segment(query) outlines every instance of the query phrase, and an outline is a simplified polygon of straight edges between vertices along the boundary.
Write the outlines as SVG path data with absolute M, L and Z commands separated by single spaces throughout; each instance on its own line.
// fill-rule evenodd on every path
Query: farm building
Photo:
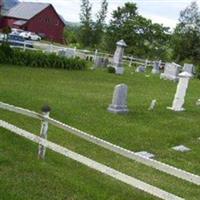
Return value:
M 17 28 L 22 29 L 26 31 L 34 32 L 38 34 L 43 35 L 50 40 L 56 42 L 63 43 L 64 39 L 63 38 L 63 34 L 65 25 L 62 19 L 58 14 L 52 5 L 47 3 L 38 3 L 26 2 L 23 2 L 19 3 L 3 14 L 3 18 L 1 19 L 0 24 L 1 28 L 6 27 L 4 26 L 9 26 L 12 28 Z

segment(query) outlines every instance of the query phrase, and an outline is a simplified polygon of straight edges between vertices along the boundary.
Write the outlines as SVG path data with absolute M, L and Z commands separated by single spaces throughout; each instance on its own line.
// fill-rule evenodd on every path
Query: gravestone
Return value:
M 158 101 L 154 99 L 154 101 L 153 99 L 148 110 L 154 110 L 156 106 L 157 102 Z
M 192 76 L 192 75 L 187 72 L 183 72 L 179 74 L 179 81 L 176 92 L 173 102 L 172 107 L 168 107 L 168 109 L 170 109 L 174 111 L 184 111 L 185 109 L 183 107 L 185 99 L 186 92 L 188 87 L 189 81 Z
M 95 68 L 99 68 L 106 67 L 108 66 L 109 62 L 108 58 L 99 56 L 96 56 L 95 60 L 94 61 Z
M 115 113 L 127 113 L 128 111 L 127 102 L 128 86 L 124 84 L 118 84 L 120 85 L 116 85 L 114 91 L 113 95 L 112 104 L 108 106 L 108 111 Z
M 123 62 L 124 48 L 127 46 L 125 42 L 123 41 L 125 40 L 121 40 L 116 43 L 117 47 L 117 48 L 114 55 L 113 60 L 113 66 L 115 69 L 116 74 L 122 75 L 124 72 Z
M 146 69 L 144 65 L 141 65 L 137 67 L 135 71 L 136 72 L 140 73 L 144 73 Z
M 153 65 L 153 68 L 151 73 L 154 74 L 159 74 L 160 72 L 160 62 L 159 61 L 155 61 Z
M 191 150 L 191 149 L 183 145 L 178 145 L 180 146 L 176 146 L 172 148 L 173 150 L 181 152 L 187 152 Z
M 160 76 L 161 79 L 169 80 L 178 81 L 178 75 L 180 71 L 180 68 L 181 66 L 175 63 L 167 63 L 165 64 L 164 73 L 163 72 Z
M 194 74 L 195 72 L 195 68 L 193 64 L 184 64 L 183 71 L 187 72 L 191 74 Z

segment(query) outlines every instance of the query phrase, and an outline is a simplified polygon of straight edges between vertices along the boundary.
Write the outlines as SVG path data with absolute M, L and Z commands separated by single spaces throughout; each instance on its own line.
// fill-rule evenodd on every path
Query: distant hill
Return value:
M 6 11 L 18 4 L 20 2 L 17 0 L 3 0 L 3 10 Z

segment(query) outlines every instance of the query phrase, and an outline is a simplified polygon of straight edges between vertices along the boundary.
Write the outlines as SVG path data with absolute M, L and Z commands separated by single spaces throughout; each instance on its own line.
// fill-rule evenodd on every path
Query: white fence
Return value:
M 49 44 L 38 42 L 32 42 L 33 46 L 31 49 L 30 45 L 31 43 L 27 41 L 23 42 L 18 41 L 14 41 L 14 43 L 17 45 L 12 45 L 13 48 L 19 48 L 24 50 L 25 51 L 26 49 L 29 50 L 37 51 L 40 50 L 44 52 L 45 53 L 54 53 L 58 54 L 59 51 L 68 51 L 66 50 L 73 52 L 73 56 L 71 52 L 70 55 L 71 57 L 75 57 L 77 56 L 83 59 L 89 58 L 89 60 L 93 60 L 94 61 L 97 56 L 103 57 L 106 58 L 111 62 L 113 57 L 113 55 L 96 51 L 92 51 L 74 48 L 70 48 L 62 46 L 52 45 L 54 44 Z M 136 64 L 148 66 L 149 65 L 154 65 L 152 64 L 156 61 L 152 61 L 147 59 L 141 59 L 134 56 L 129 55 L 123 57 L 124 61 L 125 61 L 129 62 L 129 66 L 130 66 L 134 63 Z
M 48 123 L 62 129 L 75 135 L 97 145 L 116 153 L 128 158 L 166 173 L 197 185 L 200 185 L 200 176 L 196 175 L 174 167 L 155 160 L 151 159 L 138 155 L 135 153 L 106 141 L 86 133 L 70 126 L 62 123 L 54 119 L 50 118 L 47 110 L 45 113 L 41 114 L 25 109 L 17 107 L 7 104 L 0 102 L 0 108 L 6 110 L 22 114 L 29 117 L 41 120 L 42 122 L 41 132 L 40 134 L 44 139 L 39 138 L 33 135 L 27 139 L 40 143 L 39 152 L 39 157 L 44 159 L 45 153 L 45 147 L 51 148 L 52 145 L 49 146 L 47 140 Z M 128 176 L 109 168 L 110 170 L 103 165 L 94 161 L 89 160 L 88 161 L 86 157 L 87 162 L 83 162 L 82 159 L 77 161 L 82 163 L 88 166 L 104 173 L 111 171 L 108 175 L 112 176 L 116 175 L 115 178 L 144 191 L 149 193 L 162 199 L 181 199 L 178 197 L 174 198 L 174 197 L 162 191 L 162 192 L 158 189 L 153 188 L 147 184 L 143 183 L 139 184 L 140 181 Z M 0 121 L 0 126 L 1 126 L 11 131 L 16 133 L 16 129 L 20 131 L 18 132 L 23 134 L 20 135 L 26 137 L 28 133 L 16 127 L 9 128 L 13 126 L 7 123 L 6 126 L 6 122 Z M 64 149 L 63 148 L 63 152 L 67 152 L 70 150 Z M 76 156 L 69 157 L 76 160 Z M 93 163 L 92 165 L 89 165 L 88 162 Z M 73 155 L 76 155 L 76 153 L 72 152 Z M 62 149 L 63 147 L 57 146 Z M 44 142 L 38 142 L 42 140 Z M 98 167 L 96 169 L 96 163 Z M 41 151 L 41 146 L 43 148 Z M 128 180 L 131 180 L 130 183 Z M 27 133 L 24 135 L 23 133 Z M 128 182 L 124 182 L 127 180 Z M 121 178 L 124 177 L 125 179 Z M 36 139 L 30 139 L 35 138 Z M 52 149 L 55 150 L 55 148 Z M 65 154 L 68 155 L 68 153 Z

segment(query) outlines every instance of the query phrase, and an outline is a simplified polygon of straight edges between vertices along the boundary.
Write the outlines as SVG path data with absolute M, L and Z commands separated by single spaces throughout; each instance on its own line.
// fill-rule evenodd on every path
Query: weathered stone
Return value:
M 157 103 L 157 100 L 152 100 L 152 101 L 148 110 L 154 110 L 155 107 Z
M 176 146 L 172 148 L 173 150 L 181 152 L 186 152 L 191 151 L 191 149 L 183 145 L 178 145 L 180 146 Z
M 152 71 L 152 74 L 159 74 L 160 72 L 160 63 L 161 62 L 158 61 L 154 62 L 154 63 Z
M 117 44 L 117 48 L 114 55 L 113 60 L 113 67 L 115 68 L 116 74 L 122 75 L 124 72 L 123 62 L 124 48 L 127 46 L 125 42 L 123 41 L 125 40 L 121 40 L 116 43 Z
M 135 71 L 136 72 L 140 73 L 144 73 L 146 69 L 145 66 L 141 65 L 137 67 Z
M 98 68 L 107 67 L 109 63 L 108 58 L 104 57 L 96 56 L 95 60 L 94 61 L 95 67 Z
M 167 63 L 165 64 L 164 73 L 163 72 L 160 76 L 161 79 L 169 80 L 178 81 L 178 75 L 180 71 L 181 66 L 176 64 L 177 63 Z
M 112 104 L 108 107 L 108 111 L 115 113 L 127 113 L 128 111 L 127 102 L 128 86 L 124 84 L 118 84 L 120 85 L 116 85 L 115 88 L 113 95 Z
M 195 72 L 195 68 L 193 64 L 184 64 L 183 71 L 187 72 L 191 74 L 194 74 Z
M 183 72 L 179 74 L 179 81 L 176 92 L 173 102 L 172 107 L 170 107 L 168 108 L 174 111 L 184 111 L 185 109 L 183 107 L 185 99 L 186 92 L 188 87 L 189 81 L 192 76 L 192 75 L 187 72 Z

